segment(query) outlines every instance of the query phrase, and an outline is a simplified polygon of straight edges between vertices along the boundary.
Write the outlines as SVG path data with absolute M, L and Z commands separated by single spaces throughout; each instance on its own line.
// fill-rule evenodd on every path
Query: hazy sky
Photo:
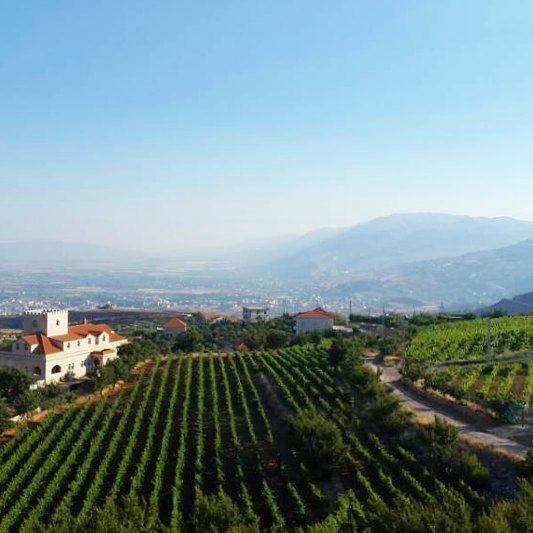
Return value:
M 301 233 L 322 226 L 343 226 L 393 212 L 434 211 L 491 216 L 506 215 L 533 220 L 533 3 L 529 1 L 307 1 L 89 1 L 0 1 L 0 240 L 37 239 L 76 239 L 142 249 L 174 251 L 273 235 Z

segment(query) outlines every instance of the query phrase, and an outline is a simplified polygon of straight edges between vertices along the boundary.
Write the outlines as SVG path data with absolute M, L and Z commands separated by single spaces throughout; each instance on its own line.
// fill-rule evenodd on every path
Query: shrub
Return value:
M 12 417 L 11 412 L 6 403 L 4 399 L 0 398 L 0 434 L 11 426 L 11 422 L 10 417 Z
M 239 509 L 225 492 L 221 491 L 219 493 L 211 495 L 198 494 L 195 509 L 194 521 L 196 531 L 212 533 L 239 531 L 254 531 L 254 529 L 247 525 L 244 517 L 241 513 Z
M 347 449 L 343 442 L 341 432 L 337 425 L 314 410 L 303 410 L 289 419 L 289 434 L 299 455 L 303 462 L 320 475 L 328 474 L 343 461 L 346 455 Z

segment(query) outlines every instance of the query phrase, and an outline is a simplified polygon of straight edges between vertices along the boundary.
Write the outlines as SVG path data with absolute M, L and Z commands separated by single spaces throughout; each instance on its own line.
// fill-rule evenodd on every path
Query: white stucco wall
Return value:
M 302 318 L 296 317 L 296 333 L 309 333 L 314 331 L 323 332 L 334 329 L 333 328 L 334 323 L 333 318 Z
M 49 311 L 36 312 L 38 311 L 29 312 L 23 315 L 23 330 L 24 334 L 39 332 L 43 333 L 48 336 L 56 336 L 68 333 L 68 310 L 47 310 Z
M 71 370 L 74 374 L 75 378 L 81 378 L 94 368 L 93 363 L 94 357 L 90 354 L 95 351 L 101 351 L 107 349 L 113 349 L 113 353 L 97 356 L 101 361 L 102 366 L 111 360 L 117 357 L 117 351 L 119 346 L 125 344 L 125 340 L 111 343 L 100 343 L 97 347 L 93 344 L 88 345 L 86 341 L 82 346 L 77 347 L 77 342 L 71 343 L 71 349 L 67 352 L 61 352 L 45 356 L 32 354 L 17 354 L 10 352 L 0 352 L 0 365 L 13 367 L 33 373 L 35 367 L 41 368 L 41 378 L 46 383 L 58 382 Z M 59 366 L 61 370 L 56 373 L 51 372 L 55 366 Z
M 164 328 L 163 331 L 163 335 L 167 336 L 168 337 L 175 337 L 185 332 L 186 331 L 186 327 L 184 328 Z

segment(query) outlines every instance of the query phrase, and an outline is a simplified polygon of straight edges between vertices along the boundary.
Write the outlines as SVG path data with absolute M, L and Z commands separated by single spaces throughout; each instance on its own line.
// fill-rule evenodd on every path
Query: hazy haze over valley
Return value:
M 122 306 L 158 308 L 193 308 L 202 306 L 237 312 L 242 302 L 267 303 L 280 312 L 319 302 L 345 310 L 350 299 L 355 309 L 377 312 L 384 306 L 408 312 L 417 309 L 436 309 L 443 305 L 449 308 L 479 308 L 533 289 L 533 223 L 505 217 L 484 218 L 423 213 L 419 214 L 396 214 L 346 228 L 319 229 L 301 236 L 257 240 L 230 247 L 219 246 L 208 252 L 192 254 L 169 249 L 167 255 L 117 249 L 93 244 L 45 241 L 0 244 L 1 268 L 5 273 L 0 289 L 5 311 L 13 307 L 12 298 L 22 286 L 25 296 L 39 302 L 55 302 L 76 307 L 96 305 L 111 302 Z

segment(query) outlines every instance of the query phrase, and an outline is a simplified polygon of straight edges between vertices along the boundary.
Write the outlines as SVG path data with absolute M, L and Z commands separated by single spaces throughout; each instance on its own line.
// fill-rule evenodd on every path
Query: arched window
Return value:
M 102 341 L 104 341 L 105 343 L 106 337 L 105 339 L 105 335 L 102 335 Z
M 60 373 L 61 371 L 61 367 L 58 365 L 56 365 L 52 368 L 51 373 L 53 374 Z
M 40 376 L 41 374 L 41 368 L 37 366 L 33 368 L 33 374 L 36 375 Z
M 88 339 L 88 344 L 91 344 L 92 341 L 90 337 Z
M 60 325 L 60 321 L 58 320 L 56 320 L 56 326 L 59 326 Z

